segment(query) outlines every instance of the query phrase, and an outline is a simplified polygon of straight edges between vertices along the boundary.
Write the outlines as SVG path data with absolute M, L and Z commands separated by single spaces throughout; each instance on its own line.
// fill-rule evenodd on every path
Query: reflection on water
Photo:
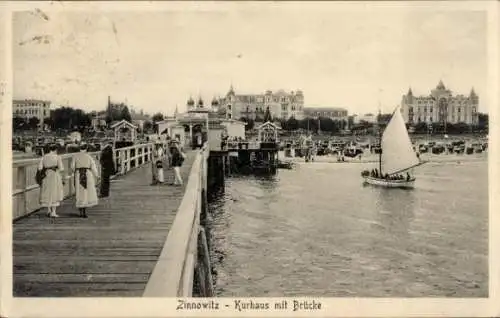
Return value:
M 425 165 L 416 170 L 417 182 L 414 190 L 387 189 L 362 185 L 359 172 L 371 165 L 315 163 L 298 165 L 295 170 L 280 170 L 277 176 L 268 178 L 256 177 L 229 178 L 226 182 L 226 189 L 210 207 L 213 213 L 212 239 L 214 266 L 217 273 L 216 289 L 219 296 L 321 296 L 400 297 L 427 296 L 488 297 L 488 231 L 487 162 L 435 163 Z

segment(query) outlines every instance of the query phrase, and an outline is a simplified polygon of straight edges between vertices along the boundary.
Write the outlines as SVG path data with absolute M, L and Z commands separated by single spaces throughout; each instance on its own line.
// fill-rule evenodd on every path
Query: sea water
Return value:
M 363 169 L 374 169 L 374 164 L 300 163 L 292 170 L 280 170 L 274 178 L 232 177 L 226 179 L 225 193 L 219 195 L 209 206 L 213 214 L 212 229 L 212 257 L 216 274 L 216 291 L 218 296 L 238 297 L 267 296 L 383 297 L 488 297 L 488 167 L 486 155 L 468 161 L 430 162 L 415 169 L 416 183 L 413 190 L 389 189 L 363 185 L 360 173 Z

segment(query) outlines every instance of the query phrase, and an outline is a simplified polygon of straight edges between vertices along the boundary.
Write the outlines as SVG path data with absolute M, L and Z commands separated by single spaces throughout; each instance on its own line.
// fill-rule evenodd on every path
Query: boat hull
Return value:
M 364 181 L 364 184 L 368 184 L 376 186 L 384 187 L 389 188 L 414 188 L 415 179 L 412 179 L 408 181 L 406 180 L 388 180 L 370 177 L 363 177 Z

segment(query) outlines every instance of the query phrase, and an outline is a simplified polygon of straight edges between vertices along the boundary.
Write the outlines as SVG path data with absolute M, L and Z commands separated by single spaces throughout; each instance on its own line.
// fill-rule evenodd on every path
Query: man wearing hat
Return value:
M 179 185 L 180 187 L 183 183 L 183 181 L 180 172 L 180 168 L 182 165 L 184 161 L 185 157 L 185 155 L 178 139 L 173 139 L 170 144 L 171 164 L 173 168 L 174 172 L 174 185 Z

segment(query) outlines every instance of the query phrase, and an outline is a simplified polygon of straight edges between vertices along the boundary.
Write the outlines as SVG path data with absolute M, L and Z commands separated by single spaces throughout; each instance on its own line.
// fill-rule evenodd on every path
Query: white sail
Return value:
M 393 174 L 410 168 L 419 164 L 419 160 L 414 152 L 399 106 L 395 111 L 385 130 L 384 131 L 381 142 L 382 152 L 381 161 L 383 174 Z

